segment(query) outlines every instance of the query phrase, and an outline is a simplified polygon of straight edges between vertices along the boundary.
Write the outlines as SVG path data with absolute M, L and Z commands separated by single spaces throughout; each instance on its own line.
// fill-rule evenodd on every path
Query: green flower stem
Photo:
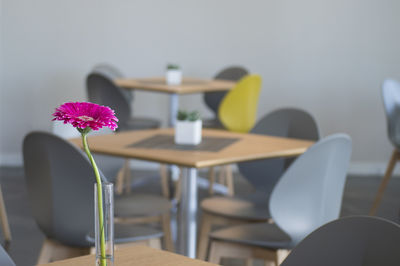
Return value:
M 107 266 L 106 253 L 105 237 L 104 226 L 103 202 L 102 195 L 102 183 L 99 172 L 97 166 L 89 149 L 89 147 L 87 141 L 87 134 L 86 132 L 82 132 L 82 141 L 84 149 L 92 165 L 95 175 L 97 183 L 97 192 L 98 202 L 99 226 L 101 234 L 100 239 L 101 262 L 101 266 Z

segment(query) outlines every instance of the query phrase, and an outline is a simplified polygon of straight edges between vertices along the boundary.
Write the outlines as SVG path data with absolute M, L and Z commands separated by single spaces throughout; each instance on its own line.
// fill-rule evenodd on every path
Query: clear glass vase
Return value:
M 94 188 L 95 216 L 94 218 L 95 222 L 95 237 L 96 259 L 96 266 L 114 266 L 114 212 L 113 183 L 103 183 L 101 187 L 101 192 L 99 198 L 98 188 L 97 184 L 94 184 Z

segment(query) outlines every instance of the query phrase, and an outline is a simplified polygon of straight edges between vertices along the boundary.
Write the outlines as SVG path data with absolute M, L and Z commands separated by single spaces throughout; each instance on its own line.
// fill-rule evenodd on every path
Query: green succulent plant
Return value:
M 188 116 L 188 113 L 186 111 L 180 110 L 179 109 L 177 116 L 177 118 L 179 121 L 183 121 L 187 120 Z
M 194 112 L 190 112 L 188 115 L 188 120 L 191 121 L 196 121 L 200 119 L 200 113 L 197 111 L 192 111 Z
M 167 65 L 167 69 L 170 70 L 179 70 L 180 68 L 180 66 L 176 64 L 172 64 L 170 63 L 168 64 Z
M 177 119 L 180 121 L 192 121 L 192 122 L 196 121 L 200 119 L 200 113 L 197 111 L 188 112 L 184 110 L 179 110 L 177 115 Z

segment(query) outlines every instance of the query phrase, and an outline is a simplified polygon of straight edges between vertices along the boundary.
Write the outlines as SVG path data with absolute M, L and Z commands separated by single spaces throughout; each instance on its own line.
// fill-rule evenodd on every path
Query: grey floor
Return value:
M 29 202 L 27 196 L 24 179 L 23 169 L 19 167 L 18 168 L 2 167 L 0 170 L 0 182 L 4 194 L 6 206 L 12 233 L 13 239 L 11 243 L 7 248 L 11 256 L 15 261 L 17 265 L 34 265 L 36 261 L 44 237 L 35 223 L 29 209 Z M 367 214 L 380 180 L 378 176 L 350 176 L 347 180 L 342 211 L 342 216 L 363 214 Z M 400 179 L 394 177 L 390 182 L 381 206 L 379 210 L 378 215 L 399 223 L 400 193 Z M 157 172 L 134 172 L 133 176 L 147 176 L 147 179 L 137 179 L 134 183 L 143 190 L 153 193 L 160 193 L 159 180 L 157 176 Z M 235 182 L 238 194 L 251 191 L 251 187 L 240 176 L 235 176 Z M 199 194 L 200 200 L 208 195 L 206 190 L 200 190 Z M 237 262 L 227 261 L 228 264 L 235 265 L 239 265 Z

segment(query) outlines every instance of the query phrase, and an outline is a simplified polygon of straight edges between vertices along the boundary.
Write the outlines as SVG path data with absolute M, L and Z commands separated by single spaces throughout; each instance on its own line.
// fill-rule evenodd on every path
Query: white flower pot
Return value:
M 175 143 L 177 144 L 190 145 L 197 145 L 201 142 L 202 136 L 202 122 L 201 120 L 193 121 L 179 121 L 179 119 L 176 123 L 175 130 Z
M 169 85 L 177 85 L 181 84 L 182 80 L 182 71 L 179 69 L 173 69 L 171 70 L 167 70 L 166 75 L 166 83 Z

